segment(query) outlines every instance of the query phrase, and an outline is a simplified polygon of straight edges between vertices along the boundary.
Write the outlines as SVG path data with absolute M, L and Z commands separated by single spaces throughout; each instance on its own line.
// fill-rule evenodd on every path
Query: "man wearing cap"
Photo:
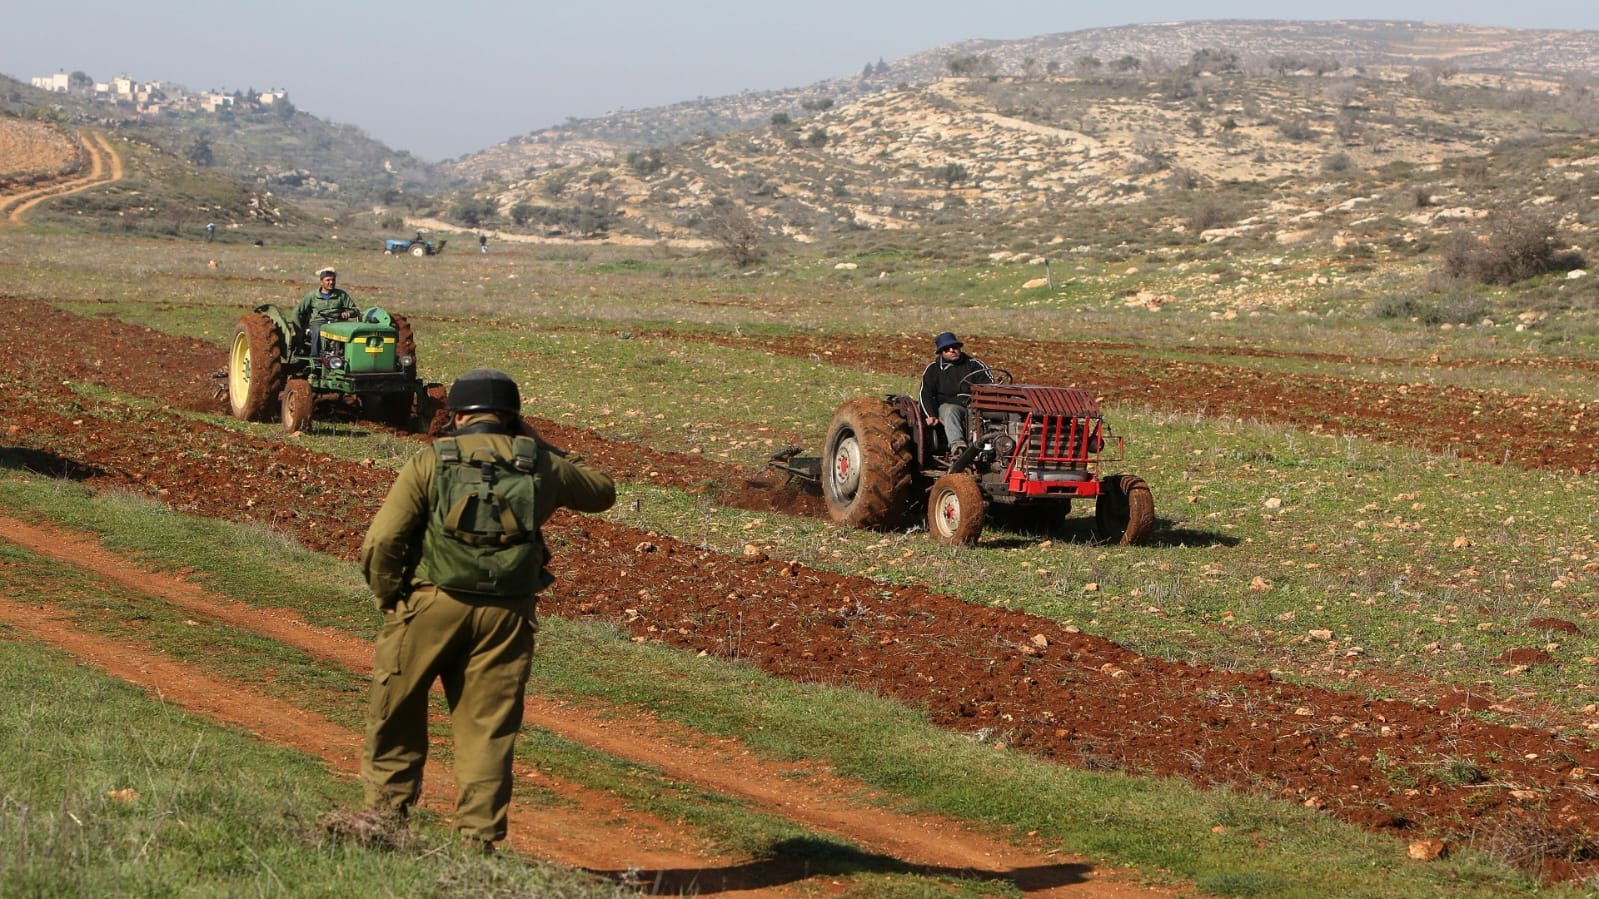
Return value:
M 435 679 L 443 682 L 455 744 L 454 776 L 458 792 L 453 824 L 465 849 L 487 851 L 506 836 L 514 744 L 522 723 L 524 696 L 537 631 L 536 594 L 552 582 L 541 527 L 559 507 L 598 514 L 615 503 L 615 486 L 611 477 L 541 440 L 522 416 L 518 386 L 505 372 L 481 368 L 466 372 L 451 386 L 446 400 L 455 422 L 450 434 L 412 456 L 401 468 L 361 546 L 362 569 L 384 618 L 376 644 L 361 770 L 367 809 L 357 814 L 332 813 L 324 822 L 330 832 L 388 846 L 404 839 L 406 816 L 420 795 L 428 745 L 428 694 Z
M 361 312 L 348 293 L 337 286 L 337 273 L 332 267 L 326 267 L 317 271 L 319 286 L 306 295 L 296 307 L 294 318 L 298 333 L 314 355 L 319 351 L 320 341 L 312 325 L 330 321 L 347 320 L 358 316 Z
M 992 375 L 984 363 L 964 352 L 962 343 L 953 332 L 943 332 L 935 338 L 935 358 L 924 371 L 920 390 L 920 406 L 927 426 L 942 425 L 952 456 L 964 449 L 967 415 L 971 385 L 992 383 Z

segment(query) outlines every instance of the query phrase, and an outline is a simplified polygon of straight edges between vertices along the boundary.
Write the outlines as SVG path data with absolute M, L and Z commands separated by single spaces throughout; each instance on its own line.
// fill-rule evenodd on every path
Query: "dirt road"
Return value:
M 4 216 L 4 221 L 12 226 L 22 225 L 27 211 L 45 200 L 68 195 L 123 179 L 124 165 L 120 155 L 102 131 L 82 131 L 80 135 L 83 146 L 89 155 L 91 166 L 87 174 L 8 195 L 0 195 L 0 216 Z

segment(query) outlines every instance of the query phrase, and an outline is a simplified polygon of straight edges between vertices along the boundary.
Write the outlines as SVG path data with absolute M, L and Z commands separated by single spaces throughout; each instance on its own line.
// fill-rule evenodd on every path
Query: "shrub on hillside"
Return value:
M 486 198 L 465 197 L 457 201 L 451 209 L 451 217 L 468 227 L 476 227 L 496 217 L 498 213 L 498 206 L 492 199 Z
M 1456 324 L 1469 324 L 1481 321 L 1491 310 L 1489 300 L 1471 291 L 1456 289 L 1437 296 L 1408 292 L 1380 296 L 1368 303 L 1367 312 L 1375 318 L 1415 321 L 1427 325 Z
M 1319 134 L 1309 123 L 1302 119 L 1297 119 L 1278 123 L 1279 133 L 1287 140 L 1301 142 L 1316 140 Z
M 1556 252 L 1553 244 L 1557 223 L 1554 214 L 1541 210 L 1514 208 L 1495 210 L 1483 220 L 1481 233 L 1465 230 L 1457 231 L 1447 239 L 1444 249 L 1444 273 L 1452 279 L 1495 285 L 1508 285 L 1556 269 Z
M 1432 314 L 1433 305 L 1425 298 L 1413 293 L 1406 292 L 1395 294 L 1384 294 L 1373 299 L 1367 306 L 1368 314 L 1375 318 L 1384 319 L 1422 320 Z
M 1347 152 L 1337 151 L 1324 158 L 1321 165 L 1322 172 L 1328 174 L 1339 174 L 1351 172 L 1354 168 L 1354 162 Z
M 764 258 L 767 233 L 745 207 L 735 202 L 718 197 L 705 221 L 705 231 L 728 258 L 739 268 L 746 268 Z
M 1491 306 L 1487 299 L 1473 292 L 1460 290 L 1455 290 L 1447 293 L 1438 300 L 1434 317 L 1429 323 L 1469 324 L 1481 321 L 1489 313 Z
M 1188 214 L 1186 224 L 1189 230 L 1196 234 L 1228 224 L 1231 220 L 1232 211 L 1214 196 L 1205 196 L 1198 200 Z

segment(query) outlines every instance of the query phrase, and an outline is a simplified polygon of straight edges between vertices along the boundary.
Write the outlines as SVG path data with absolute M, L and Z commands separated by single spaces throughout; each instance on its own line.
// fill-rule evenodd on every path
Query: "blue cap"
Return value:
M 937 351 L 941 352 L 948 347 L 962 347 L 963 343 L 951 332 L 944 332 L 935 337 L 935 344 Z

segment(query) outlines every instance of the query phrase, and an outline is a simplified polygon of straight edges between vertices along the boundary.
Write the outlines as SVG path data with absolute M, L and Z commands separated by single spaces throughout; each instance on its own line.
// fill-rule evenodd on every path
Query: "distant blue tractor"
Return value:
M 393 255 L 408 254 L 417 257 L 431 256 L 442 252 L 447 241 L 442 239 L 436 244 L 419 236 L 411 239 L 389 239 L 385 241 L 385 253 Z

